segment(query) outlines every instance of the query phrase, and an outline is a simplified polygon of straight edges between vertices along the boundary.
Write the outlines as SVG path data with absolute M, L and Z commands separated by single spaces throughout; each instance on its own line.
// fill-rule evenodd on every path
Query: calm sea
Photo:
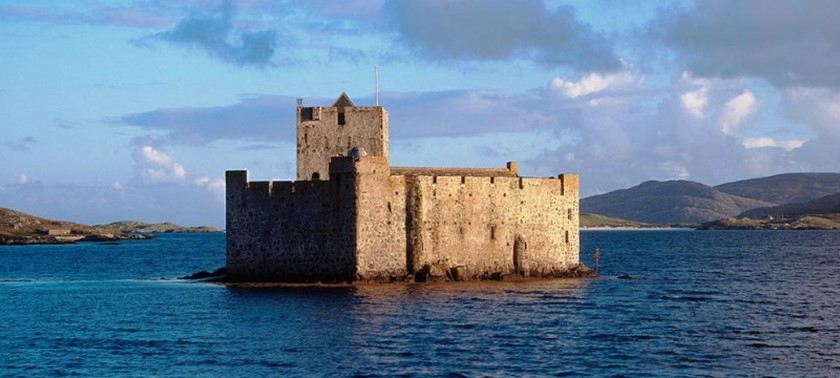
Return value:
M 202 270 L 211 270 L 224 265 L 224 234 L 162 235 L 154 241 L 53 246 L 0 247 L 0 376 L 349 376 L 466 377 L 483 376 L 717 376 L 840 377 L 840 232 L 804 231 L 725 231 L 590 231 L 581 233 L 584 261 L 591 266 L 592 250 L 601 247 L 601 279 L 503 283 L 368 286 L 355 288 L 235 289 L 209 284 L 184 283 L 173 278 Z M 617 279 L 625 272 L 636 279 Z

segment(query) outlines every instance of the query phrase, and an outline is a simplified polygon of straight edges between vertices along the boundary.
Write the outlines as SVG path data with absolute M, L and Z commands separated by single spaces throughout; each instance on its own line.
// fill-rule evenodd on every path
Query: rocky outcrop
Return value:
M 440 261 L 436 263 L 424 265 L 415 277 L 408 276 L 406 281 L 423 282 L 447 282 L 470 281 L 516 281 L 534 279 L 569 278 L 593 277 L 598 276 L 582 263 L 563 269 L 551 269 L 535 267 L 529 267 L 525 261 L 519 264 L 518 270 L 510 271 L 501 268 L 493 271 L 473 271 L 462 265 L 451 265 L 444 261 Z
M 5 208 L 0 208 L 0 245 L 64 244 L 87 241 L 110 242 L 134 239 L 150 239 L 155 236 L 149 233 L 117 232 L 71 222 L 51 220 L 34 216 L 21 212 Z
M 219 279 L 223 278 L 226 272 L 226 268 L 220 268 L 212 272 L 204 271 L 200 271 L 190 275 L 179 277 L 177 279 L 188 280 L 206 280 Z

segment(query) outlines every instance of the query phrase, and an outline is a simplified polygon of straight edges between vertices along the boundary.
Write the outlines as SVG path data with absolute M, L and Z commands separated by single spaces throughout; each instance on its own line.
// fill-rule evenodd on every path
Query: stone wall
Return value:
M 332 158 L 329 169 L 329 181 L 270 182 L 247 182 L 247 171 L 228 171 L 227 176 L 227 221 L 228 239 L 227 268 L 230 279 L 306 282 L 321 281 L 380 281 L 399 280 L 411 274 L 421 280 L 443 277 L 460 280 L 490 278 L 513 273 L 529 276 L 551 276 L 579 265 L 579 199 L 578 176 L 567 174 L 553 178 L 393 175 L 386 157 L 368 156 L 360 158 Z
M 356 178 L 358 190 L 356 198 L 358 211 L 357 224 L 357 273 L 359 279 L 369 281 L 382 281 L 392 279 L 401 279 L 407 275 L 406 260 L 405 185 L 401 177 L 391 176 L 388 159 L 383 157 L 364 157 L 355 162 Z
M 578 175 L 563 175 L 552 179 L 511 177 L 432 176 L 394 176 L 390 179 L 392 187 L 404 183 L 405 195 L 395 190 L 390 202 L 398 202 L 404 198 L 406 205 L 406 257 L 408 272 L 416 274 L 446 274 L 451 279 L 473 279 L 515 272 L 517 266 L 523 275 L 553 275 L 579 264 L 578 206 Z M 521 254 L 515 262 L 513 251 L 519 237 Z
M 297 109 L 297 180 L 327 180 L 330 158 L 338 156 L 345 156 L 352 147 L 363 148 L 369 156 L 389 157 L 389 149 L 388 112 L 382 107 L 299 107 Z
M 355 277 L 355 222 L 354 191 L 352 174 L 343 180 L 292 182 L 248 182 L 247 171 L 228 171 L 226 177 L 227 221 L 227 274 L 229 280 L 312 282 L 352 281 Z

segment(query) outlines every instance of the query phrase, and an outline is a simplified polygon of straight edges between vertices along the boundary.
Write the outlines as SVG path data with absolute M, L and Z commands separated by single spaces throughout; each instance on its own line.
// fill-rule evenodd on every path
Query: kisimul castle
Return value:
M 506 168 L 437 168 L 391 167 L 389 157 L 389 116 L 384 107 L 356 107 L 345 93 L 330 107 L 297 107 L 297 181 L 250 181 L 245 169 L 226 172 L 227 281 L 324 282 L 357 282 L 496 279 L 518 276 L 560 276 L 572 274 L 579 268 L 579 178 L 575 173 L 546 178 L 520 177 L 515 162 L 508 162 Z

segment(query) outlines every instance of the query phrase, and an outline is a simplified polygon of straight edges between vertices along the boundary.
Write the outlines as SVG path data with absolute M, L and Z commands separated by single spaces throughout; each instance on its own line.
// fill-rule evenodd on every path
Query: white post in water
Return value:
M 379 66 L 375 64 L 375 102 L 376 106 L 379 106 Z

